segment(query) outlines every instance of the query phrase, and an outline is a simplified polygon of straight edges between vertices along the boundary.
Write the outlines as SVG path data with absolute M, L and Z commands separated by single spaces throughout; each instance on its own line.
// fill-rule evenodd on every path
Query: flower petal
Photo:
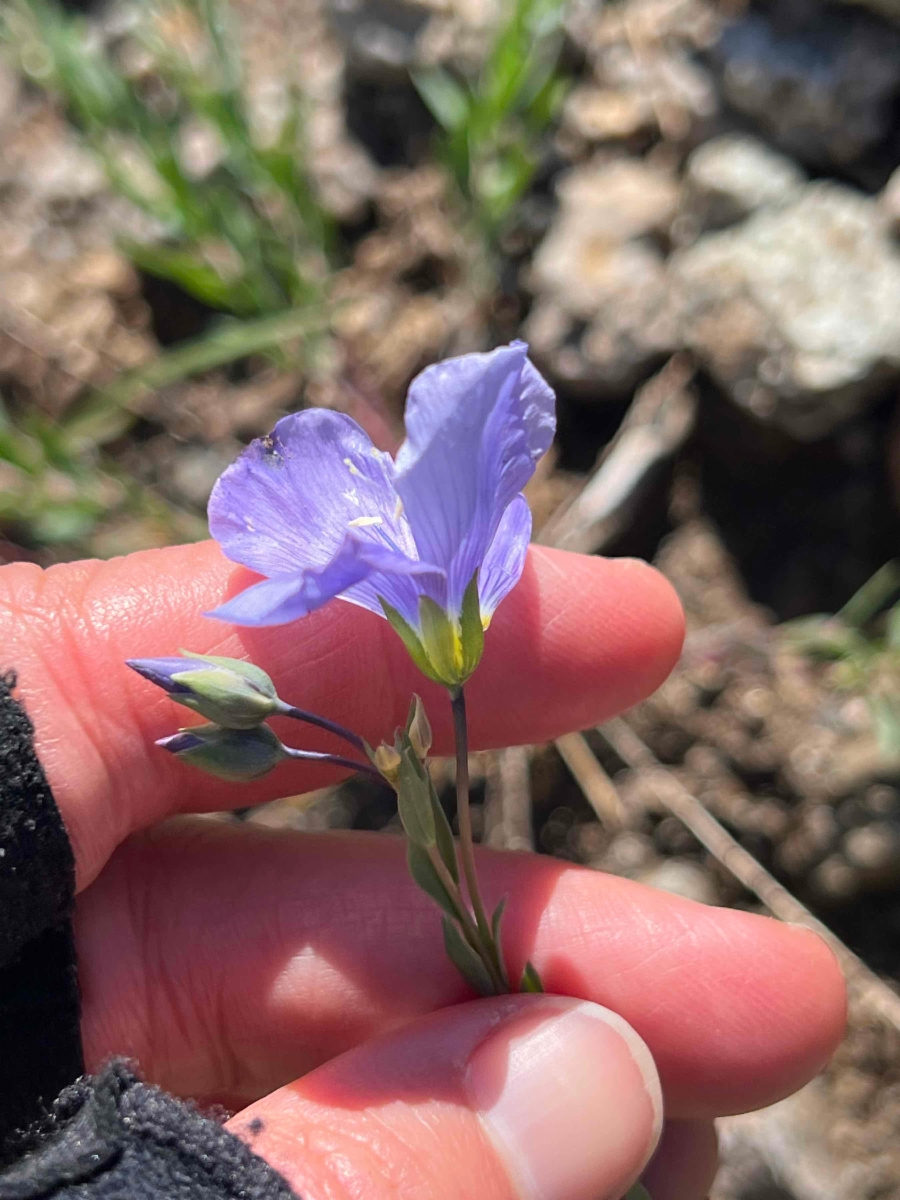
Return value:
M 418 574 L 429 575 L 435 568 L 387 548 L 365 541 L 355 532 L 347 536 L 333 559 L 322 567 L 310 567 L 288 575 L 276 577 L 251 586 L 211 612 L 206 614 L 238 625 L 251 626 L 268 626 L 288 623 L 307 615 L 370 576 L 383 574 L 390 583 Z M 375 611 L 382 612 L 380 603 Z
M 229 558 L 271 578 L 294 575 L 300 570 L 324 566 L 334 560 L 350 528 L 363 540 L 381 544 L 415 558 L 415 547 L 407 524 L 400 514 L 400 503 L 393 484 L 394 466 L 390 456 L 375 449 L 365 432 L 348 416 L 324 409 L 311 409 L 281 419 L 269 436 L 254 441 L 216 482 L 208 508 L 211 533 Z
M 459 611 L 464 591 L 487 551 L 504 511 L 534 472 L 534 465 L 551 443 L 555 426 L 553 392 L 527 359 L 527 345 L 516 342 L 487 354 L 472 354 L 438 363 L 422 372 L 411 385 L 406 415 L 407 437 L 397 457 L 395 484 L 421 556 L 448 570 L 448 602 L 452 611 Z
M 479 600 L 483 621 L 489 621 L 499 604 L 518 582 L 523 570 L 532 529 L 532 516 L 525 497 L 519 494 L 506 509 L 485 555 L 479 575 Z

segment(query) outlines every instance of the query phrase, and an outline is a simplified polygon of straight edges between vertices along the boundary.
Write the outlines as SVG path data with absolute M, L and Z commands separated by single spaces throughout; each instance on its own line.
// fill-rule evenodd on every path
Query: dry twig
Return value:
M 614 437 L 602 453 L 598 466 L 581 491 L 567 507 L 552 515 L 541 531 L 539 539 L 542 543 L 584 552 L 596 552 L 603 548 L 622 528 L 653 471 L 660 463 L 671 457 L 687 438 L 693 426 L 697 400 L 689 385 L 695 369 L 685 354 L 675 354 L 660 371 L 639 390 Z
M 833 950 L 842 965 L 853 999 L 881 1017 L 900 1031 L 900 998 L 854 953 L 761 865 L 681 783 L 674 774 L 663 766 L 649 748 L 624 720 L 618 718 L 600 727 L 600 732 L 622 761 L 635 772 L 640 772 L 660 802 L 688 828 L 702 845 L 779 919 L 808 927 L 820 934 Z

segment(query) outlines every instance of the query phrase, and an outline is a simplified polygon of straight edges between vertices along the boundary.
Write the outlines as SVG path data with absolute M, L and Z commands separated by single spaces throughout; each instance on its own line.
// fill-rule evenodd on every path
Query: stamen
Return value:
M 376 526 L 383 524 L 383 518 L 379 516 L 360 516 L 348 522 L 349 527 L 358 527 L 356 528 Z
M 343 462 L 348 468 L 351 474 L 357 476 L 362 477 L 362 473 L 355 465 L 349 457 L 344 457 Z

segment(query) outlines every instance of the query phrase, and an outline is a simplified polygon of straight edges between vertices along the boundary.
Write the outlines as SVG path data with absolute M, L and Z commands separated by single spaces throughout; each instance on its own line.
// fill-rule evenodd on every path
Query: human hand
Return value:
M 470 1002 L 441 945 L 438 915 L 406 876 L 401 839 L 353 834 L 299 835 L 181 818 L 152 829 L 171 814 L 216 810 L 317 787 L 335 777 L 307 764 L 288 764 L 257 784 L 231 787 L 191 771 L 152 745 L 185 714 L 124 666 L 124 659 L 190 650 L 250 658 L 270 673 L 281 693 L 378 741 L 403 720 L 411 691 L 423 692 L 440 754 L 452 745 L 445 697 L 422 681 L 384 621 L 339 601 L 297 625 L 236 631 L 198 615 L 247 583 L 248 575 L 207 544 L 49 570 L 18 564 L 0 569 L 0 644 L 37 730 L 37 746 L 75 849 L 79 891 L 76 921 L 87 1065 L 94 1070 L 112 1053 L 134 1057 L 150 1081 L 239 1110 L 230 1127 L 277 1167 L 306 1200 L 393 1197 L 574 1200 L 621 1195 L 653 1147 L 657 1071 L 667 1114 L 662 1142 L 645 1176 L 654 1200 L 697 1200 L 706 1192 L 714 1162 L 712 1117 L 768 1103 L 799 1086 L 824 1063 L 842 1033 L 844 992 L 835 959 L 815 935 L 747 914 L 705 907 L 544 857 L 483 853 L 479 870 L 490 901 L 509 894 L 504 943 L 513 970 L 531 957 L 553 997 L 508 996 Z M 496 614 L 482 667 L 468 689 L 475 747 L 537 741 L 606 719 L 658 686 L 678 656 L 681 615 L 670 587 L 646 566 L 534 549 L 522 581 Z M 311 734 L 305 745 L 330 748 Z

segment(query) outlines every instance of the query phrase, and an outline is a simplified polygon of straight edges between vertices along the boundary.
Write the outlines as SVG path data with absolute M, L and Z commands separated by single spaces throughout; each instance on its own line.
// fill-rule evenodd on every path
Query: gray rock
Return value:
M 879 197 L 879 204 L 891 230 L 896 236 L 900 236 L 900 167 L 893 172 Z
M 685 296 L 684 337 L 739 406 L 805 440 L 820 438 L 863 407 L 885 383 L 900 374 L 900 252 L 890 238 L 877 202 L 845 186 L 819 182 L 804 187 L 796 199 L 778 209 L 763 209 L 732 230 L 703 236 L 695 245 L 672 258 L 672 271 Z
M 892 876 L 900 873 L 900 829 L 892 823 L 879 821 L 858 827 L 848 832 L 843 839 L 843 852 L 847 860 L 862 871 L 879 875 L 886 872 Z
M 753 12 L 725 28 L 712 56 L 720 71 L 723 96 L 730 105 L 749 118 L 780 147 L 814 169 L 849 168 L 891 135 L 894 127 L 894 105 L 900 90 L 900 33 L 866 12 L 813 6 L 798 19 L 795 6 L 783 0 L 763 12 Z
M 529 281 L 537 299 L 525 330 L 535 353 L 557 377 L 614 395 L 625 394 L 661 356 L 674 350 L 680 332 L 676 295 L 668 285 L 664 259 L 652 236 L 665 233 L 677 209 L 679 189 L 674 177 L 635 159 L 609 162 L 597 161 L 570 171 L 559 184 L 560 211 L 536 254 Z
M 782 203 L 794 196 L 805 181 L 805 176 L 793 162 L 750 135 L 732 134 L 714 138 L 697 148 L 688 160 L 682 197 L 682 219 L 687 218 L 698 231 L 725 227 L 742 219 L 761 208 Z
M 326 9 L 330 23 L 343 45 L 347 58 L 348 69 L 356 76 L 389 83 L 407 80 L 409 69 L 416 57 L 416 44 L 431 15 L 428 9 L 415 3 L 406 3 L 402 0 L 331 0 Z
M 639 876 L 640 882 L 667 892 L 701 903 L 712 905 L 719 903 L 720 898 L 711 875 L 698 864 L 685 859 L 671 858 L 663 861 L 657 866 Z

